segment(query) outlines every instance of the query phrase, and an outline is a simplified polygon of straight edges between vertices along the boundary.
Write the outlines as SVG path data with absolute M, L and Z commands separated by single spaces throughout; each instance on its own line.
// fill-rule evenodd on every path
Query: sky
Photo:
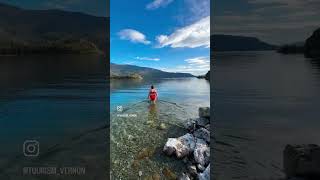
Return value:
M 320 0 L 213 0 L 213 7 L 212 11 L 213 15 L 213 29 L 212 33 L 217 34 L 226 34 L 250 36 L 257 37 L 262 40 L 277 45 L 306 41 L 304 40 L 311 35 L 314 30 L 320 27 Z
M 111 31 L 110 35 L 111 45 L 111 55 L 110 59 L 112 63 L 121 64 L 127 64 L 154 68 L 169 72 L 179 72 L 190 73 L 194 75 L 203 75 L 207 73 L 210 68 L 210 0 L 141 0 L 130 3 L 126 0 L 112 0 L 110 3 L 110 13 Z
M 109 13 L 108 0 L 0 0 L 0 3 L 5 3 L 7 4 L 16 6 L 27 9 L 33 9 L 31 10 L 38 9 L 44 10 L 49 9 L 58 9 L 68 11 L 82 12 L 88 14 L 96 16 L 107 17 Z

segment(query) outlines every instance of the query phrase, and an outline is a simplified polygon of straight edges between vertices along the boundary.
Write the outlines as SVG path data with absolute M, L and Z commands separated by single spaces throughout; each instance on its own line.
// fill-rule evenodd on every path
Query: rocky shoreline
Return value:
M 210 180 L 210 107 L 199 107 L 199 118 L 193 119 L 188 120 L 185 126 L 188 131 L 185 135 L 177 138 L 169 138 L 164 146 L 163 151 L 167 156 L 172 156 L 178 159 L 183 161 L 186 165 L 187 171 L 181 174 L 178 179 L 181 180 L 190 180 L 194 179 L 205 180 Z

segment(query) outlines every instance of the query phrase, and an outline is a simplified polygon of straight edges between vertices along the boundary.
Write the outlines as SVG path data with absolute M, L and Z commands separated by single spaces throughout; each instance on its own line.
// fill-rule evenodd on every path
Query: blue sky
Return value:
M 111 62 L 119 64 L 129 64 L 159 69 L 171 72 L 184 72 L 191 73 L 195 75 L 205 74 L 210 68 L 210 47 L 210 0 L 141 0 L 130 3 L 126 0 L 111 0 L 110 5 L 111 35 L 110 33 L 111 43 Z

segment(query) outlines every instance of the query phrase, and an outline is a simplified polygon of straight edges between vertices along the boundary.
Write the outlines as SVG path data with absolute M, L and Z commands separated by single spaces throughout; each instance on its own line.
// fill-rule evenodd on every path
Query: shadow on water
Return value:
M 308 59 L 312 66 L 319 71 L 320 71 L 320 58 L 318 59 Z
M 183 135 L 186 131 L 183 127 L 183 122 L 190 118 L 187 112 L 177 104 L 165 101 L 159 101 L 155 104 L 143 101 L 134 105 L 133 105 L 121 112 L 115 112 L 111 113 L 111 162 L 112 170 L 111 174 L 113 179 L 127 179 L 129 178 L 138 179 L 140 174 L 141 178 L 156 177 L 168 178 L 167 174 L 176 174 L 180 172 L 185 168 L 182 161 L 176 161 L 172 158 L 166 156 L 162 153 L 162 149 L 168 137 L 177 137 Z

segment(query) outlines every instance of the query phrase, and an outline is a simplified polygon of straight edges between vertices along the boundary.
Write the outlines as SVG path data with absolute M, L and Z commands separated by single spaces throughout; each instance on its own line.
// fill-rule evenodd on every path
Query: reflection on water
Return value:
M 217 179 L 275 179 L 284 177 L 282 169 L 282 152 L 286 144 L 291 143 L 296 144 L 313 143 L 320 144 L 319 129 L 320 123 L 319 119 L 320 113 L 319 109 L 320 103 L 320 69 L 316 61 L 304 58 L 303 55 L 283 55 L 272 52 L 233 52 L 229 53 L 218 53 L 216 57 L 214 73 L 214 86 L 213 97 L 215 106 L 216 128 L 216 135 L 217 142 L 214 148 L 215 170 Z
M 112 80 L 110 85 L 111 89 L 110 100 L 111 98 L 110 105 L 111 111 L 116 109 L 115 108 L 120 105 L 125 106 L 134 104 L 143 100 L 146 100 L 147 98 L 150 87 L 153 84 L 157 90 L 159 99 L 162 100 L 180 104 L 184 104 L 185 108 L 189 107 L 190 112 L 197 113 L 197 109 L 193 108 L 196 106 L 209 106 L 210 102 L 210 86 L 209 82 L 203 79 L 191 78 L 178 78 L 176 79 L 157 79 L 136 81 L 126 80 Z
M 86 164 L 96 170 L 93 172 L 102 178 L 104 174 L 106 141 L 105 143 L 105 129 L 97 132 L 87 134 L 73 140 L 72 138 L 90 130 L 105 125 L 108 119 L 107 108 L 107 86 L 106 77 L 107 71 L 106 62 L 103 57 L 92 55 L 62 55 L 58 56 L 38 55 L 32 56 L 22 56 L 0 57 L 0 142 L 1 146 L 0 153 L 0 179 L 8 179 L 12 174 L 12 179 L 20 179 L 16 176 L 20 176 L 22 171 L 18 164 L 26 166 L 37 165 L 55 166 L 72 165 L 76 164 L 81 166 Z M 34 139 L 39 141 L 40 145 L 40 154 L 41 158 L 31 160 L 23 156 L 23 142 L 29 139 Z M 88 178 L 89 174 L 92 175 L 93 171 L 88 169 L 88 175 L 82 178 Z
M 159 119 L 157 105 L 156 103 L 150 103 L 149 108 L 148 120 L 147 123 L 155 125 L 159 124 Z
M 150 179 L 155 178 L 168 179 L 172 176 L 178 175 L 185 170 L 185 164 L 181 161 L 177 161 L 162 154 L 162 149 L 168 137 L 178 137 L 185 134 L 184 123 L 190 118 L 194 118 L 198 116 L 198 107 L 203 106 L 209 106 L 210 102 L 210 85 L 206 80 L 194 78 L 183 78 L 179 79 L 144 80 L 140 81 L 117 81 L 111 82 L 111 122 L 110 126 L 111 134 L 111 151 L 112 179 L 139 179 L 139 172 L 142 179 Z M 148 92 L 151 84 L 153 84 L 157 90 L 159 99 L 155 104 L 149 102 L 147 99 Z M 121 112 L 117 112 L 115 107 L 121 105 L 125 109 Z

